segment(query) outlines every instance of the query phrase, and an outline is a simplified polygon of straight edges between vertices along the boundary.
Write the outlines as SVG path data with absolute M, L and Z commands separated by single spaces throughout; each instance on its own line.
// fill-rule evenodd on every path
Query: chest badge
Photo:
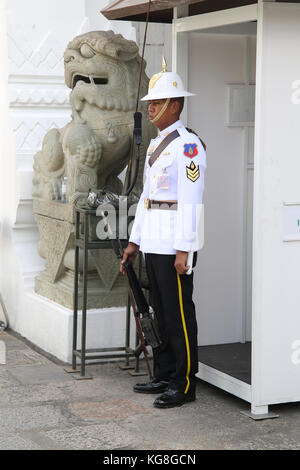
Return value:
M 164 169 L 163 167 L 162 172 L 159 176 L 158 174 L 157 183 L 157 189 L 168 189 L 169 185 L 169 176 L 165 167 Z
M 192 161 L 189 167 L 186 166 L 187 176 L 187 178 L 194 182 L 200 177 L 200 174 L 199 165 L 196 166 L 193 161 Z
M 198 154 L 197 144 L 184 144 L 184 155 L 190 158 L 192 158 Z

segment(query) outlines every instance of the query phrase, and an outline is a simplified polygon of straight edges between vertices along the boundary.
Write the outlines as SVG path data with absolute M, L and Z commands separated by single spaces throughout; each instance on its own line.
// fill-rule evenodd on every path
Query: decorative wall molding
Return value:
M 30 39 L 30 35 L 27 35 L 25 31 L 19 29 L 11 26 L 8 32 L 8 55 L 10 68 L 11 72 L 15 71 L 19 71 L 23 69 L 31 70 L 34 72 L 43 68 L 44 73 L 51 73 L 55 70 L 59 69 L 63 74 L 63 56 L 66 44 L 56 38 L 53 32 L 48 31 L 38 44 L 33 44 L 33 37 L 31 42 Z
M 9 21 L 7 30 L 8 48 L 8 55 L 10 72 L 18 74 L 23 70 L 27 74 L 31 73 L 34 74 L 39 73 L 48 74 L 58 73 L 63 77 L 64 69 L 63 56 L 69 39 L 64 40 L 63 35 L 58 36 L 56 31 L 48 30 L 42 38 L 38 38 L 36 33 L 34 33 L 34 25 L 28 24 L 26 28 L 22 25 Z M 74 30 L 74 35 L 86 33 L 89 29 L 90 22 L 88 17 L 84 17 L 79 26 Z
M 37 116 L 33 115 L 31 116 L 13 117 L 13 129 L 15 137 L 16 147 L 17 153 L 24 152 L 30 152 L 33 154 L 41 149 L 42 142 L 45 135 L 51 128 L 63 128 L 69 120 L 69 115 L 59 116 Z
M 19 202 L 17 210 L 15 223 L 13 228 L 16 229 L 32 228 L 36 229 L 36 225 L 33 213 L 32 205 L 33 205 L 32 199 L 20 199 Z
M 70 90 L 63 84 L 55 84 L 52 86 L 46 86 L 43 84 L 33 84 L 9 83 L 10 97 L 10 107 L 32 107 L 63 108 L 70 108 L 69 99 Z

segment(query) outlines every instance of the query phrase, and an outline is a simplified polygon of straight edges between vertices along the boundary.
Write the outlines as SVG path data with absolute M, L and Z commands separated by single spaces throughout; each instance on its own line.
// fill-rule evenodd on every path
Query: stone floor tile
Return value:
M 8 347 L 6 357 L 6 365 L 9 366 L 23 365 L 34 364 L 43 364 L 47 365 L 52 364 L 48 359 L 42 356 L 36 352 L 32 350 L 28 349 L 18 349 L 10 350 Z
M 42 447 L 28 439 L 22 437 L 15 434 L 8 434 L 4 435 L 0 435 L 0 450 L 42 450 Z
M 137 405 L 134 401 L 126 399 L 121 398 L 117 399 L 109 400 L 98 402 L 76 402 L 69 405 L 70 410 L 76 415 L 84 419 L 121 419 L 126 418 L 130 416 L 143 414 L 143 415 L 152 413 L 152 409 Z
M 9 370 L 7 370 L 5 366 L 0 366 L 0 394 L 2 394 L 1 392 L 2 390 L 6 390 L 6 388 L 17 385 L 20 383 L 10 374 Z
M 59 427 L 73 423 L 74 419 L 70 418 L 66 415 L 62 413 L 61 409 L 52 405 L 39 405 L 41 406 L 8 407 L 4 409 L 0 407 L 0 417 L 1 429 L 8 432 L 35 429 L 47 429 L 55 427 Z
M 43 366 L 38 364 L 34 365 L 19 366 L 11 367 L 10 372 L 21 384 L 28 385 L 42 383 L 49 383 L 55 381 L 71 381 L 75 380 L 71 376 L 71 375 L 66 373 L 61 366 L 49 362 Z
M 111 395 L 111 391 L 103 384 L 101 379 L 95 378 L 91 380 L 77 380 L 73 379 L 73 381 L 65 382 L 60 385 L 62 388 L 66 398 L 69 398 L 69 400 L 75 400 L 79 398 L 85 398 L 87 399 L 92 398 L 96 398 L 103 399 L 107 398 Z
M 28 404 L 34 405 L 38 403 L 49 402 L 61 401 L 66 400 L 67 397 L 64 390 L 62 385 L 58 386 L 54 383 L 49 384 L 25 385 L 13 385 L 6 389 L 4 393 L 0 394 L 0 407 L 16 405 L 20 406 Z
M 63 430 L 58 429 L 44 432 L 44 435 L 51 439 L 64 449 L 91 450 L 105 450 L 125 448 L 129 446 L 135 448 L 136 444 L 140 442 L 140 439 L 135 435 L 123 430 L 120 426 L 113 422 L 112 423 L 83 426 L 79 426 Z

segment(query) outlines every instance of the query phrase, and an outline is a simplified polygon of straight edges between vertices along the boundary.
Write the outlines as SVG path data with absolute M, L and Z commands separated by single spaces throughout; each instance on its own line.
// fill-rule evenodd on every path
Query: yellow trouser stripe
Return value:
M 188 390 L 190 385 L 189 375 L 190 373 L 190 352 L 189 343 L 186 326 L 183 308 L 182 293 L 181 283 L 179 274 L 177 272 L 177 276 L 179 295 L 179 299 L 180 309 L 182 321 L 184 332 L 186 344 L 187 354 L 187 372 L 186 377 L 187 381 L 187 385 L 184 393 L 187 393 Z

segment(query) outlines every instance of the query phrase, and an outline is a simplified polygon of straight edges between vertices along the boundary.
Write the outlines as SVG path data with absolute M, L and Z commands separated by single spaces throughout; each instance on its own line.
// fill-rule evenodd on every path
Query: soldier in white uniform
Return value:
M 149 118 L 159 130 L 157 138 L 151 140 L 146 156 L 143 191 L 139 201 L 129 241 L 120 267 L 128 257 L 134 259 L 140 249 L 144 253 L 147 273 L 150 283 L 154 308 L 163 342 L 161 346 L 153 350 L 154 360 L 154 379 L 146 384 L 135 384 L 134 391 L 140 393 L 164 393 L 155 400 L 154 406 L 161 408 L 180 406 L 187 402 L 195 400 L 195 375 L 198 370 L 197 343 L 197 325 L 193 300 L 193 273 L 187 274 L 192 266 L 186 266 L 189 253 L 194 252 L 193 267 L 196 263 L 197 251 L 199 247 L 199 223 L 204 187 L 204 175 L 206 167 L 206 157 L 205 146 L 197 136 L 185 128 L 179 118 L 184 102 L 184 97 L 193 95 L 186 91 L 178 74 L 167 72 L 165 65 L 163 71 L 153 76 L 150 81 L 148 94 L 141 100 L 149 100 Z

